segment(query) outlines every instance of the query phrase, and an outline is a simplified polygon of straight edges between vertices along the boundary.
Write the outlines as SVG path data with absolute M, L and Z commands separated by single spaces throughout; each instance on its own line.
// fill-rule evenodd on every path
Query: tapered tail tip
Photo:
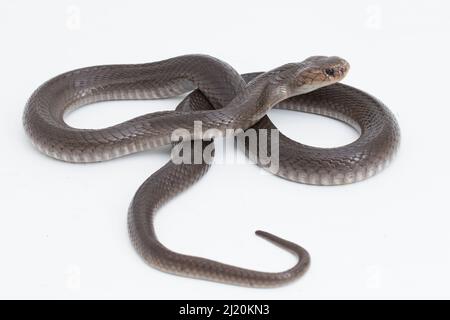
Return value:
M 284 243 L 287 241 L 274 235 L 268 232 L 260 230 L 258 230 L 254 232 L 256 235 L 272 242 L 279 243 Z

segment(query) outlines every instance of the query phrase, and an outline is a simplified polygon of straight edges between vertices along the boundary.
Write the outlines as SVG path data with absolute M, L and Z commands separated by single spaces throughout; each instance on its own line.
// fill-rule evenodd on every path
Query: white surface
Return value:
M 0 298 L 239 298 L 293 299 L 310 298 L 450 298 L 450 250 L 448 190 L 450 156 L 448 147 L 449 97 L 448 1 L 227 1 L 223 3 L 200 1 L 23 1 L 0 2 L 0 35 L 2 40 L 0 90 L 1 188 L 0 243 Z M 241 72 L 260 71 L 317 54 L 343 56 L 353 66 L 345 82 L 374 94 L 387 104 L 398 118 L 402 132 L 402 145 L 396 160 L 381 174 L 364 182 L 342 187 L 315 187 L 292 183 L 264 173 L 251 165 L 217 165 L 196 185 L 163 208 L 157 218 L 157 231 L 162 241 L 172 249 L 251 268 L 276 271 L 286 269 L 296 261 L 292 256 L 253 235 L 254 230 L 261 228 L 303 245 L 312 254 L 312 267 L 301 280 L 277 289 L 249 289 L 177 277 L 154 270 L 143 263 L 130 245 L 126 227 L 127 208 L 139 184 L 168 160 L 166 152 L 150 152 L 99 164 L 77 165 L 55 161 L 40 154 L 32 148 L 22 128 L 21 117 L 26 100 L 35 88 L 50 77 L 71 69 L 96 64 L 150 62 L 186 53 L 208 53 L 225 60 Z M 283 132 L 296 140 L 320 146 L 333 146 L 350 142 L 357 135 L 341 123 L 315 116 L 275 111 L 269 114 Z M 115 102 L 86 107 L 70 116 L 68 122 L 81 127 L 103 127 L 150 111 L 174 108 L 177 100 L 150 102 Z

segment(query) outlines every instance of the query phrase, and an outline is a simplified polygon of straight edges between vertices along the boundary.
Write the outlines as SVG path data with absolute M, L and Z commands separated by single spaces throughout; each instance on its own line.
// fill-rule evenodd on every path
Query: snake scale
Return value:
M 64 161 L 79 163 L 103 161 L 171 144 L 174 148 L 177 142 L 172 141 L 170 133 L 180 128 L 187 132 L 184 143 L 201 139 L 194 131 L 194 121 L 201 121 L 203 129 L 213 129 L 220 133 L 228 129 L 257 130 L 277 129 L 265 114 L 272 108 L 277 108 L 319 114 L 343 121 L 355 128 L 361 134 L 357 140 L 344 146 L 333 148 L 320 148 L 303 145 L 279 133 L 279 165 L 276 171 L 266 168 L 276 175 L 297 182 L 319 185 L 338 185 L 356 182 L 374 175 L 387 165 L 398 148 L 400 137 L 399 127 L 392 113 L 376 98 L 353 87 L 338 83 L 349 71 L 349 64 L 343 59 L 336 57 L 314 56 L 298 63 L 289 63 L 267 72 L 241 75 L 225 62 L 207 55 L 192 54 L 146 64 L 92 66 L 67 72 L 46 81 L 34 92 L 27 102 L 23 117 L 23 122 L 26 132 L 37 149 L 49 156 Z M 203 258 L 173 252 L 158 241 L 153 224 L 155 212 L 167 201 L 193 184 L 207 172 L 211 164 L 205 162 L 190 164 L 169 162 L 149 177 L 136 192 L 128 211 L 128 231 L 133 244 L 140 256 L 150 265 L 163 271 L 179 275 L 251 287 L 272 287 L 287 283 L 301 276 L 308 268 L 310 261 L 309 253 L 298 245 L 263 231 L 255 233 L 298 256 L 297 263 L 290 269 L 280 272 L 263 272 L 241 268 Z M 68 111 L 92 103 L 111 100 L 157 99 L 178 96 L 189 92 L 174 111 L 157 112 L 141 116 L 107 128 L 99 129 L 85 129 L 73 128 L 65 123 L 64 116 Z M 203 139 L 202 148 L 213 147 L 213 139 Z

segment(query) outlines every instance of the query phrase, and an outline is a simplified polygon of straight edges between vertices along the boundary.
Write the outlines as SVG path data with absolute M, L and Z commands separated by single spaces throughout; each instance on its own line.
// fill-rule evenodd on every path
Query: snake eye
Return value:
M 334 76 L 335 74 L 335 70 L 332 68 L 329 68 L 325 69 L 325 74 L 329 76 Z

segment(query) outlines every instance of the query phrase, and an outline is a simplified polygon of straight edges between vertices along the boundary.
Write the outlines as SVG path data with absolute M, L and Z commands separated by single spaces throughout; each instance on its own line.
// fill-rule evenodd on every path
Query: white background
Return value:
M 15 1 L 1 1 L 0 8 L 1 69 L 0 84 L 1 201 L 0 226 L 0 298 L 223 298 L 303 299 L 308 298 L 450 298 L 450 223 L 448 199 L 449 75 L 449 1 L 227 1 L 221 4 L 211 1 Z M 178 277 L 157 271 L 147 266 L 134 251 L 128 238 L 126 222 L 127 208 L 140 183 L 169 159 L 166 151 L 148 152 L 98 164 L 78 165 L 57 161 L 42 155 L 32 147 L 22 128 L 21 117 L 27 98 L 44 80 L 71 69 L 98 64 L 151 62 L 188 53 L 207 53 L 227 61 L 240 72 L 267 70 L 288 62 L 300 61 L 311 55 L 339 55 L 348 60 L 353 68 L 344 82 L 372 93 L 388 105 L 397 117 L 402 131 L 402 144 L 399 154 L 390 167 L 374 178 L 353 185 L 336 187 L 316 187 L 294 183 L 263 173 L 253 165 L 217 165 L 196 185 L 160 210 L 156 225 L 161 241 L 171 249 L 258 270 L 281 271 L 296 263 L 293 256 L 254 236 L 253 231 L 261 228 L 303 245 L 312 255 L 312 266 L 305 276 L 289 285 L 274 289 L 250 289 Z M 284 133 L 299 141 L 318 146 L 338 146 L 357 138 L 353 130 L 333 120 L 293 112 L 271 111 L 270 116 Z M 74 126 L 99 129 L 148 112 L 175 108 L 177 99 L 163 101 L 106 103 L 86 107 L 69 116 L 67 121 Z

